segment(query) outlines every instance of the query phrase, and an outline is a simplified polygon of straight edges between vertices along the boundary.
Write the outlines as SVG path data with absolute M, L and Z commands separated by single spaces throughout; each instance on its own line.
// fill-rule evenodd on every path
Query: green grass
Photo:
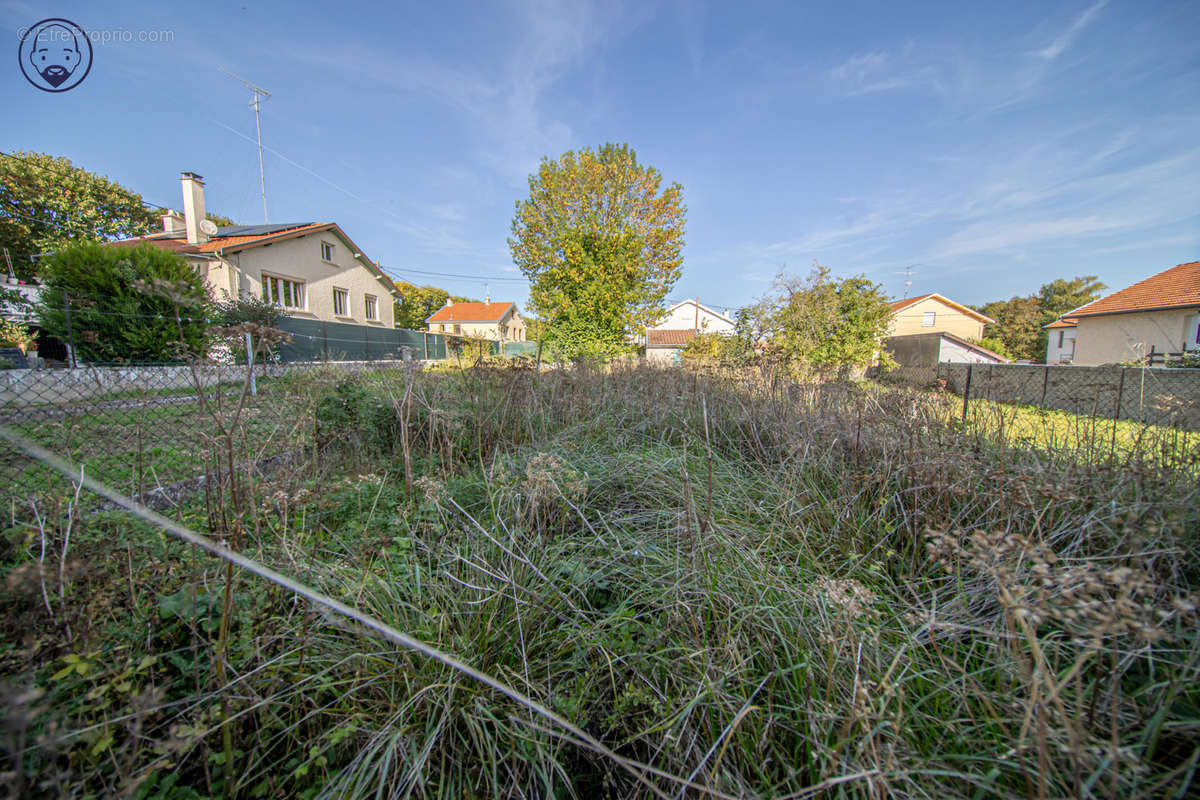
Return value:
M 1036 448 L 1055 453 L 1074 452 L 1076 456 L 1093 460 L 1106 457 L 1123 461 L 1131 458 L 1152 459 L 1172 468 L 1186 469 L 1200 463 L 1200 432 L 1176 428 L 1074 413 L 1066 411 L 1000 403 L 973 399 L 968 410 L 968 423 L 974 428 L 1020 446 Z
M 701 797 L 1183 797 L 1193 779 L 1200 746 L 1196 596 L 1200 497 L 1194 474 L 1140 454 L 1138 440 L 1112 453 L 1082 438 L 1039 442 L 979 420 L 963 427 L 946 399 L 903 390 L 843 385 L 792 387 L 743 375 L 644 370 L 483 370 L 418 376 L 409 387 L 400 373 L 310 384 L 311 434 L 325 443 L 319 459 L 181 510 L 186 520 L 414 636 L 447 650 L 551 707 L 628 759 L 654 767 L 643 782 L 512 701 L 426 658 L 379 643 L 261 583 L 227 571 L 116 513 L 75 521 L 67 554 L 63 514 L 7 534 L 4 666 L 14 687 L 35 686 L 45 694 L 10 696 L 9 742 L 24 741 L 22 769 L 34 796 L 100 797 L 131 789 L 138 797 Z

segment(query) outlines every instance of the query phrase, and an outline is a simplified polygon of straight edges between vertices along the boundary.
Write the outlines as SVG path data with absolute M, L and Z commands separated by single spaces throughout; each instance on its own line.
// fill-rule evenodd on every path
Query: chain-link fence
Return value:
M 160 509 L 169 509 L 181 500 L 204 495 L 218 475 L 242 474 L 253 479 L 290 465 L 310 465 L 337 430 L 319 425 L 322 413 L 336 417 L 345 403 L 339 392 L 351 376 L 366 376 L 400 392 L 419 364 L 394 360 L 367 362 L 213 365 L 94 367 L 69 370 L 12 370 L 0 372 L 0 425 L 62 457 L 118 491 Z M 70 497 L 68 481 L 6 443 L 0 442 L 0 495 L 12 521 L 27 517 L 36 499 Z M 96 511 L 98 499 L 87 500 Z
M 1148 367 L 1000 364 L 958 364 L 942 363 L 935 366 L 898 368 L 878 375 L 879 379 L 899 381 L 922 387 L 941 387 L 964 397 L 963 412 L 965 416 L 973 400 L 982 400 L 1063 410 L 1078 414 L 1197 430 L 1200 426 L 1200 369 Z

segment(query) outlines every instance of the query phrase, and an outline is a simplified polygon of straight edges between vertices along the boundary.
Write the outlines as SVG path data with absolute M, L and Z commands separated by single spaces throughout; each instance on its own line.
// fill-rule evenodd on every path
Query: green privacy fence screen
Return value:
M 538 351 L 538 342 L 534 341 L 523 341 L 519 342 L 504 342 L 501 349 L 503 356 L 510 358 L 526 356 L 535 357 Z
M 346 361 L 377 360 L 403 357 L 402 348 L 410 348 L 412 359 L 446 359 L 446 347 L 444 335 L 374 326 L 319 321 L 285 316 L 276 323 L 278 328 L 291 334 L 292 342 L 279 345 L 280 359 L 285 362 L 306 361 Z

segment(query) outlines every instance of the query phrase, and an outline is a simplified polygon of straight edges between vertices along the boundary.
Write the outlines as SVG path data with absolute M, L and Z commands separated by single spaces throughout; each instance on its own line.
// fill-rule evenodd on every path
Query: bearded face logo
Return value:
M 77 40 L 73 32 L 60 24 L 51 24 L 41 27 L 35 37 L 34 46 L 30 54 L 30 59 L 34 68 L 48 84 L 56 88 L 68 79 L 82 61 Z
M 72 88 L 83 80 L 90 70 L 92 54 L 91 44 L 86 34 L 76 25 L 68 20 L 60 19 L 48 19 L 40 22 L 27 31 L 21 42 L 21 67 L 27 79 L 36 87 L 51 92 L 61 92 Z

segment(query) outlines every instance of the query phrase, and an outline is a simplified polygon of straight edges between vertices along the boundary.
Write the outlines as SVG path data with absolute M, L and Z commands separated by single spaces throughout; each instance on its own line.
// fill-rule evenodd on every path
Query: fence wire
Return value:
M 1200 431 L 1200 369 L 1153 367 L 999 364 L 961 364 L 941 363 L 934 366 L 901 367 L 875 376 L 882 380 L 902 382 L 921 387 L 945 389 L 964 398 L 963 413 L 967 413 L 972 402 L 981 400 L 1067 411 L 1076 414 Z

